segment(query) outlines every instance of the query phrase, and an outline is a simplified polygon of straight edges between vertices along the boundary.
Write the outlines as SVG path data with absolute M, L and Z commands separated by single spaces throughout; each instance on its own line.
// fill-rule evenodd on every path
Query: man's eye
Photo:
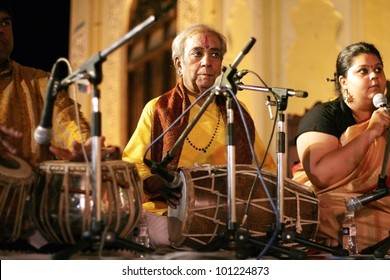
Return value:
M 0 20 L 0 25 L 4 27 L 10 27 L 12 23 L 13 22 L 9 19 L 2 19 L 4 20 Z
M 200 51 L 196 51 L 191 54 L 197 57 L 200 57 L 204 54 Z
M 0 25 L 4 27 L 10 27 L 12 22 L 11 21 L 10 19 L 2 19 L 4 20 L 0 20 Z

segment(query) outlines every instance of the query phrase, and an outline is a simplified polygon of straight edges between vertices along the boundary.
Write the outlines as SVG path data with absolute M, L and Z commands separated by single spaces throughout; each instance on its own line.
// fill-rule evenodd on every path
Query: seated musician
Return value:
M 75 102 L 66 91 L 59 92 L 56 98 L 54 109 L 51 145 L 38 145 L 34 139 L 34 131 L 40 123 L 41 115 L 44 108 L 45 92 L 50 75 L 51 74 L 42 70 L 21 65 L 10 58 L 14 45 L 12 24 L 13 24 L 11 1 L 0 1 L 0 114 L 0 155 L 4 162 L 11 160 L 10 156 L 12 155 L 28 163 L 32 167 L 41 162 L 54 159 L 83 160 L 82 142 L 87 151 L 91 151 L 90 126 L 82 113 L 75 110 Z M 102 157 L 115 152 L 117 147 L 104 147 L 104 137 L 102 137 Z M 77 123 L 77 113 L 80 117 L 80 127 Z M 0 241 L 7 240 L 7 236 L 1 236 Z M 33 246 L 39 247 L 43 244 L 40 241 Z M 5 173 L 5 177 L 10 176 Z
M 364 42 L 359 42 L 348 46 L 341 51 L 337 58 L 336 65 L 335 81 L 338 98 L 332 101 L 319 104 L 306 113 L 299 124 L 296 141 L 299 158 L 302 164 L 293 175 L 293 180 L 311 186 L 316 192 L 320 201 L 320 222 L 317 239 L 335 247 L 342 244 L 341 225 L 348 200 L 374 191 L 378 185 L 378 178 L 381 173 L 390 122 L 390 115 L 386 108 L 376 108 L 373 103 L 373 97 L 379 93 L 386 94 L 386 79 L 382 57 L 374 45 Z M 357 224 L 358 251 L 371 246 L 389 236 L 390 224 L 390 197 L 384 197 L 360 207 L 353 207 Z M 390 170 L 390 164 L 384 167 L 387 175 Z
M 144 183 L 145 202 L 143 206 L 147 211 L 151 237 L 151 246 L 156 247 L 170 245 L 167 227 L 167 207 L 178 208 L 181 196 L 181 186 L 172 186 L 156 174 L 152 174 L 149 168 L 144 163 L 144 157 L 157 163 L 161 162 L 189 123 L 199 111 L 204 100 L 195 105 L 165 136 L 147 151 L 150 144 L 165 131 L 202 93 L 214 85 L 215 80 L 221 73 L 222 61 L 226 51 L 226 41 L 224 36 L 212 28 L 202 24 L 196 24 L 185 29 L 177 35 L 172 44 L 172 60 L 180 79 L 176 86 L 166 93 L 148 102 L 144 108 L 137 127 L 124 150 L 122 159 L 136 164 Z M 206 110 L 167 166 L 170 170 L 175 170 L 179 167 L 189 167 L 202 164 L 221 165 L 227 164 L 226 141 L 226 108 L 223 96 L 217 96 L 214 101 Z M 243 123 L 237 109 L 235 109 L 236 149 L 236 164 L 253 164 L 254 160 L 250 150 Z M 248 125 L 252 136 L 251 142 L 255 145 L 256 156 L 260 163 L 265 156 L 263 168 L 269 171 L 275 171 L 275 164 L 273 159 L 269 154 L 265 154 L 265 146 L 255 130 L 253 120 L 245 110 L 245 121 Z

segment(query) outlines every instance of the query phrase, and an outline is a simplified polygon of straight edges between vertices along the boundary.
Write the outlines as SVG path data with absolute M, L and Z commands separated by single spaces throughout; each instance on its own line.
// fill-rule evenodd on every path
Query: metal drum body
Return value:
M 35 225 L 48 242 L 55 243 L 74 244 L 82 238 L 83 234 L 91 231 L 91 222 L 96 216 L 93 211 L 94 202 L 91 175 L 91 165 L 87 166 L 85 163 L 62 161 L 47 161 L 39 165 L 36 184 L 32 193 L 32 214 Z M 105 230 L 114 232 L 121 238 L 131 238 L 132 231 L 140 218 L 142 210 L 140 190 L 142 186 L 135 164 L 117 160 L 113 161 L 105 161 L 101 163 L 101 212 L 101 224 L 105 226 Z
M 30 223 L 28 219 L 28 214 L 25 210 L 30 191 L 35 179 L 34 173 L 30 165 L 21 159 L 10 154 L 5 154 L 0 159 L 0 242 L 13 242 L 19 239 L 24 230 L 28 230 Z

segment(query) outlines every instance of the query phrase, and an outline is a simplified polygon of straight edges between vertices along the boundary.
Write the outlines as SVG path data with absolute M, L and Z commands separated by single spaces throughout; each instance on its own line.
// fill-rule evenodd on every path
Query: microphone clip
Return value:
M 387 183 L 387 175 L 379 175 L 378 178 L 378 182 L 377 189 L 381 189 L 388 188 Z
M 160 167 L 160 165 L 158 163 L 148 159 L 144 158 L 144 162 L 148 167 L 150 170 L 152 174 L 154 174 L 158 173 L 158 171 Z
M 235 75 L 237 71 L 235 68 L 223 66 L 221 74 L 219 75 L 215 81 L 214 86 L 217 93 L 224 92 L 230 89 L 230 90 L 236 94 L 237 92 L 237 86 L 236 84 L 237 78 Z

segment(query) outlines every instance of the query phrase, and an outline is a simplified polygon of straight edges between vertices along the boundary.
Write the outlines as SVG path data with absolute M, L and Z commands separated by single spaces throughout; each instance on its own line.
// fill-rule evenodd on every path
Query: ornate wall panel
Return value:
M 340 49 L 337 40 L 338 35 L 341 25 L 341 15 L 334 7 L 333 3 L 328 0 L 301 0 L 291 11 L 291 19 L 296 35 L 289 49 L 288 62 L 286 66 L 287 76 L 287 84 L 294 88 L 307 90 L 310 93 L 308 98 L 300 100 L 291 98 L 291 106 L 298 105 L 300 111 L 294 110 L 297 114 L 303 114 L 305 109 L 310 107 L 319 100 L 324 101 L 334 97 L 334 85 L 325 81 L 326 77 L 333 78 L 335 60 Z
M 390 12 L 390 1 L 382 0 L 362 0 L 362 13 L 360 19 L 361 32 L 362 36 L 356 40 L 365 40 L 375 44 L 380 51 L 385 64 L 385 69 L 386 69 L 390 69 L 390 38 L 388 35 Z M 389 80 L 390 74 L 389 70 L 387 70 L 387 76 Z M 362 18 L 368 20 L 361 20 Z
M 127 44 L 122 44 L 108 56 L 103 65 L 103 73 L 104 81 L 101 88 L 102 135 L 108 135 L 109 142 L 105 144 L 114 144 L 122 147 L 128 142 L 128 134 L 126 133 L 128 124 L 128 119 L 123 117 L 126 113 L 127 103 L 132 101 L 127 99 L 127 75 L 126 71 L 127 51 Z M 103 22 L 101 29 L 104 36 L 101 37 L 103 49 L 111 48 L 119 43 L 123 41 L 124 36 L 129 32 L 129 28 L 130 8 L 131 0 L 105 0 L 103 3 L 103 11 L 107 11 L 102 14 Z

